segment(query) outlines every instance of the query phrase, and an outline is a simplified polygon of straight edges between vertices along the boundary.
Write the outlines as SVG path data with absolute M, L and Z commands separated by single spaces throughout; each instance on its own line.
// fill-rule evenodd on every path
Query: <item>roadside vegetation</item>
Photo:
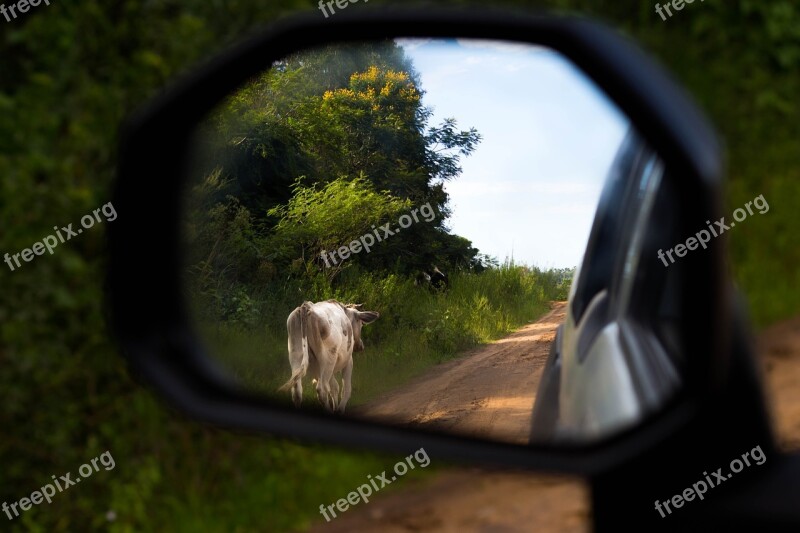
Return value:
M 364 330 L 367 352 L 356 355 L 352 404 L 357 405 L 437 364 L 481 343 L 495 339 L 542 315 L 551 300 L 566 299 L 573 269 L 541 270 L 498 260 L 481 253 L 467 238 L 452 233 L 445 225 L 451 210 L 443 183 L 459 178 L 461 158 L 471 155 L 482 139 L 475 129 L 459 130 L 455 117 L 431 125 L 431 110 L 423 106 L 419 75 L 395 42 L 328 48 L 288 58 L 224 101 L 202 128 L 201 149 L 184 229 L 189 247 L 186 270 L 187 290 L 202 331 L 218 359 L 249 387 L 273 395 L 290 374 L 286 344 L 286 318 L 304 300 L 361 303 L 382 317 Z M 420 281 L 420 273 L 435 266 L 448 274 L 448 287 L 437 289 Z M 368 246 L 344 259 L 327 254 L 359 240 Z M 401 230 L 380 236 L 382 226 L 396 230 L 398 219 L 416 209 L 422 213 Z M 316 405 L 308 379 L 304 394 Z
M 254 298 L 241 291 L 240 306 L 227 321 L 203 321 L 198 327 L 214 353 L 241 383 L 254 390 L 272 395 L 291 373 L 287 355 L 286 317 L 299 302 L 295 296 L 301 294 L 315 302 L 333 298 L 343 302 L 367 303 L 365 309 L 381 312 L 381 318 L 362 330 L 366 351 L 354 353 L 353 395 L 349 406 L 356 406 L 407 381 L 433 365 L 449 360 L 468 349 L 498 338 L 537 318 L 549 309 L 549 301 L 567 299 L 571 270 L 544 271 L 507 263 L 480 273 L 457 273 L 452 276 L 448 291 L 437 291 L 415 285 L 414 280 L 393 274 L 382 277 L 352 269 L 344 282 L 334 288 L 323 279 L 309 280 L 276 287 L 267 286 Z M 310 379 L 305 379 L 304 408 L 318 404 Z M 288 403 L 289 393 L 280 393 L 279 397 Z M 198 311 L 211 308 L 202 304 L 197 306 Z
M 320 519 L 318 505 L 333 502 L 397 461 L 395 456 L 303 444 L 262 435 L 247 435 L 209 428 L 172 411 L 131 377 L 104 322 L 104 233 L 98 229 L 19 271 L 0 273 L 0 388 L 2 392 L 0 452 L 0 501 L 14 502 L 108 449 L 118 466 L 32 509 L 4 526 L 15 531 L 287 531 Z M 51 232 L 53 225 L 75 220 L 110 199 L 120 121 L 175 77 L 259 26 L 295 10 L 313 10 L 312 4 L 302 0 L 238 1 L 230 5 L 202 0 L 150 2 L 122 0 L 115 2 L 52 3 L 49 8 L 3 24 L 0 48 L 0 234 L 4 251 L 19 251 Z M 800 218 L 796 217 L 800 199 L 800 34 L 800 9 L 791 0 L 704 2 L 665 23 L 655 14 L 652 3 L 630 0 L 595 2 L 584 0 L 502 0 L 499 5 L 548 8 L 600 17 L 637 40 L 670 69 L 708 112 L 729 147 L 727 213 L 763 192 L 771 208 L 767 215 L 749 220 L 731 232 L 731 265 L 758 327 L 800 314 Z M 197 282 L 208 272 L 207 300 L 228 315 L 220 334 L 235 327 L 267 336 L 269 322 L 277 333 L 278 313 L 261 325 L 252 319 L 262 312 L 261 280 L 248 288 L 199 264 L 209 256 L 192 258 Z M 220 221 L 243 222 L 289 201 L 295 173 L 282 174 L 284 195 L 268 205 L 253 206 L 250 195 L 232 194 L 249 212 L 239 210 L 236 201 L 218 207 Z M 335 284 L 308 293 L 365 301 L 343 271 Z M 378 347 L 391 347 L 390 333 L 380 330 L 384 316 L 365 330 L 368 357 L 378 355 Z M 427 312 L 443 316 L 453 305 L 444 296 L 417 295 Z M 277 263 L 246 258 L 265 283 L 277 283 Z M 364 73 L 371 64 L 402 73 L 403 65 L 366 62 L 356 70 Z M 284 297 L 283 318 L 306 294 Z M 463 338 L 448 334 L 431 337 L 433 347 Z M 249 145 L 251 152 L 275 150 L 277 145 Z M 335 138 L 317 145 L 332 150 L 340 148 Z M 451 294 L 458 293 L 458 275 L 451 272 Z M 453 239 L 439 249 L 466 249 Z M 486 4 L 478 1 L 443 0 L 445 4 Z M 441 458 L 431 457 L 430 472 L 441 466 Z M 363 371 L 365 358 L 358 359 L 355 376 Z M 248 244 L 238 250 L 246 255 L 256 250 Z M 351 180 L 360 175 L 356 169 L 345 172 Z M 378 263 L 380 250 L 367 255 Z M 306 160 L 301 174 L 310 175 Z

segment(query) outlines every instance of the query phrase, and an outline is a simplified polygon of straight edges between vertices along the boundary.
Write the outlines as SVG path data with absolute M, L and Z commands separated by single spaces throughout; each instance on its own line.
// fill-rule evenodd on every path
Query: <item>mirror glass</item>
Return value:
M 619 110 L 593 82 L 560 53 L 544 47 L 508 42 L 434 38 L 345 43 L 307 50 L 277 61 L 222 102 L 196 129 L 183 214 L 184 291 L 196 328 L 215 360 L 239 386 L 290 408 L 519 444 L 542 442 L 589 442 L 634 425 L 669 401 L 681 385 L 680 334 L 668 286 L 680 273 L 680 266 L 662 266 L 653 247 L 670 248 L 670 216 L 657 212 L 671 200 L 663 165 Z

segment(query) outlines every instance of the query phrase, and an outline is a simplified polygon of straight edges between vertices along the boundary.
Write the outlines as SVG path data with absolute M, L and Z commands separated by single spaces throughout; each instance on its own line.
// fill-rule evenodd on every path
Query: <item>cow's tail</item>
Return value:
M 301 337 L 300 339 L 302 354 L 301 364 L 293 373 L 289 380 L 279 388 L 279 391 L 285 391 L 290 389 L 305 376 L 308 369 L 309 361 L 308 339 L 307 330 L 307 318 L 311 310 L 310 302 L 304 302 L 299 308 L 299 316 Z M 289 350 L 293 350 L 291 335 L 289 341 Z

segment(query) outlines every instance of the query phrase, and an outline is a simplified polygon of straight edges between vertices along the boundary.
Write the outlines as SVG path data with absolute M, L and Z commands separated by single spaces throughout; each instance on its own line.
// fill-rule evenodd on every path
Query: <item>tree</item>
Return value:
M 270 234 L 279 222 L 280 206 L 287 206 L 297 192 L 297 180 L 302 178 L 303 187 L 317 187 L 362 175 L 377 189 L 417 206 L 428 204 L 434 208 L 434 219 L 414 225 L 370 255 L 358 257 L 357 262 L 370 269 L 392 270 L 406 273 L 438 263 L 449 268 L 470 265 L 477 252 L 466 239 L 454 239 L 443 224 L 449 213 L 443 182 L 458 176 L 460 158 L 473 152 L 481 138 L 476 130 L 459 131 L 454 118 L 430 127 L 431 110 L 422 105 L 422 93 L 418 88 L 417 73 L 394 42 L 362 46 L 332 47 L 287 58 L 227 99 L 204 130 L 205 143 L 198 152 L 209 154 L 206 173 L 220 171 L 229 184 L 226 194 L 234 195 L 252 215 L 254 224 L 265 234 Z M 365 61 L 375 62 L 362 70 L 344 73 Z
M 270 259 L 285 265 L 300 260 L 307 270 L 322 269 L 330 279 L 355 262 L 327 255 L 354 242 L 362 243 L 357 248 L 364 254 L 371 253 L 368 243 L 376 243 L 375 230 L 383 221 L 395 219 L 411 207 L 410 202 L 393 196 L 386 191 L 378 192 L 363 175 L 352 180 L 341 178 L 320 187 L 303 187 L 299 181 L 295 184 L 292 198 L 287 205 L 274 208 L 269 214 L 281 217 L 267 242 Z

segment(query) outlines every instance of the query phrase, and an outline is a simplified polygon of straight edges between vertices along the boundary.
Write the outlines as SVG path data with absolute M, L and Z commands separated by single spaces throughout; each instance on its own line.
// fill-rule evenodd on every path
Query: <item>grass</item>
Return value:
M 750 201 L 757 195 L 763 194 L 770 208 L 766 213 L 750 217 L 730 231 L 731 259 L 731 268 L 738 287 L 746 301 L 748 310 L 756 328 L 759 329 L 800 313 L 800 270 L 797 266 L 800 262 L 800 249 L 797 245 L 797 205 L 800 205 L 800 174 L 795 170 L 775 168 L 773 172 L 763 171 L 770 179 L 756 186 L 739 181 L 731 183 L 728 205 L 728 213 Z
M 357 406 L 409 381 L 432 366 L 457 357 L 466 350 L 501 337 L 546 313 L 552 299 L 565 299 L 567 289 L 556 272 L 545 272 L 512 264 L 508 264 L 479 274 L 455 273 L 446 292 L 434 292 L 414 285 L 412 280 L 393 275 L 382 277 L 352 274 L 336 287 L 324 287 L 307 298 L 316 301 L 332 298 L 345 302 L 365 303 L 365 309 L 378 311 L 382 316 L 362 330 L 366 351 L 354 353 L 353 391 L 349 406 Z M 265 311 L 255 323 L 204 321 L 199 329 L 215 357 L 247 388 L 274 397 L 281 402 L 289 402 L 289 393 L 276 391 L 291 375 L 288 359 L 285 320 L 292 308 L 304 299 L 274 304 L 275 292 L 268 296 L 265 291 L 252 305 Z M 304 402 L 306 406 L 318 404 L 314 390 L 307 379 L 304 383 Z
M 365 309 L 380 311 L 380 318 L 363 329 L 365 351 L 355 354 L 351 406 L 356 406 L 406 382 L 435 365 L 460 356 L 464 351 L 502 336 L 547 312 L 550 300 L 566 300 L 569 278 L 564 283 L 564 272 L 536 270 L 510 263 L 478 274 L 452 274 L 448 291 L 439 293 L 415 286 L 412 280 L 395 275 L 379 276 L 351 270 L 333 285 L 322 278 L 261 285 L 261 289 L 237 287 L 227 293 L 226 299 L 194 298 L 198 329 L 217 360 L 245 387 L 272 396 L 276 401 L 289 403 L 289 392 L 277 393 L 277 389 L 290 375 L 285 321 L 292 309 L 305 300 L 317 301 L 334 298 L 344 302 L 365 303 Z M 370 453 L 350 453 L 324 446 L 296 444 L 281 440 L 264 441 L 255 436 L 221 434 L 187 443 L 199 456 L 207 455 L 212 465 L 222 459 L 217 452 L 218 439 L 235 441 L 241 450 L 236 457 L 238 476 L 230 479 L 220 479 L 200 472 L 190 481 L 192 500 L 188 505 L 184 496 L 164 499 L 158 517 L 149 518 L 169 531 L 227 530 L 235 522 L 237 531 L 273 530 L 278 531 L 304 530 L 315 521 L 325 520 L 319 514 L 319 504 L 330 504 L 362 485 L 368 475 L 390 470 L 399 457 Z M 434 457 L 426 469 L 417 468 L 381 493 L 405 486 L 412 479 L 423 481 L 445 464 Z M 319 404 L 307 378 L 304 389 L 304 407 L 319 409 Z M 224 308 L 226 320 L 211 320 Z

